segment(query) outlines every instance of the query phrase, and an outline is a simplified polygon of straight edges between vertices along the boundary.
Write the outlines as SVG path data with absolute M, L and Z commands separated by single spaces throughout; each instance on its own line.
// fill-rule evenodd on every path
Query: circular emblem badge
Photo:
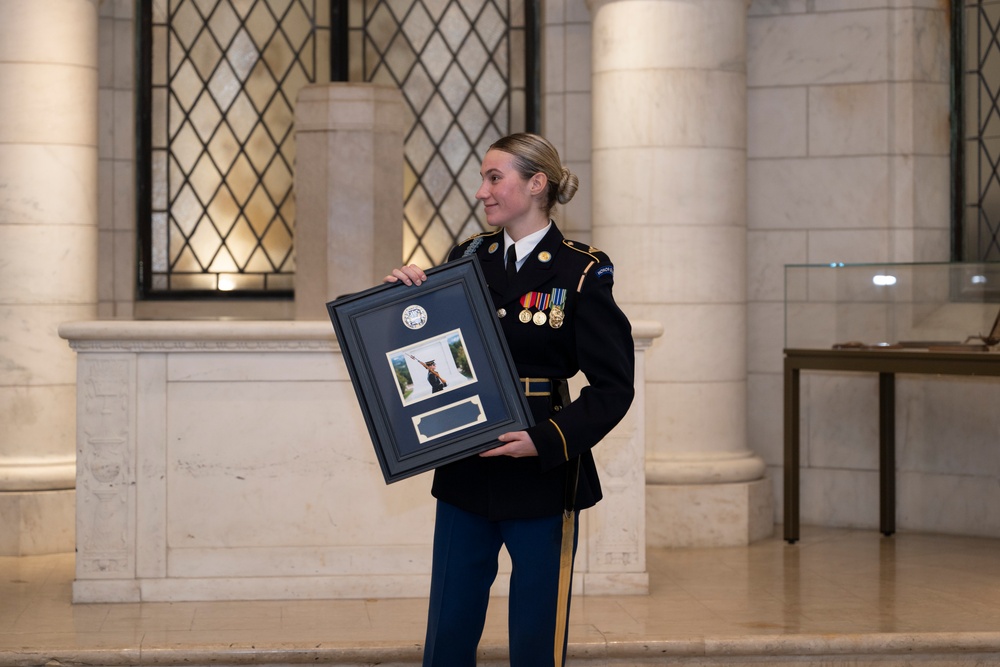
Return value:
M 491 255 L 492 254 L 499 248 L 499 244 L 495 242 L 489 246 L 488 251 Z
M 539 261 L 545 263 L 549 262 L 552 258 L 551 254 L 547 251 L 542 251 L 538 256 Z
M 427 322 L 427 314 L 424 308 L 418 305 L 412 305 L 405 308 L 402 314 L 402 320 L 405 326 L 412 330 L 416 330 L 422 328 Z

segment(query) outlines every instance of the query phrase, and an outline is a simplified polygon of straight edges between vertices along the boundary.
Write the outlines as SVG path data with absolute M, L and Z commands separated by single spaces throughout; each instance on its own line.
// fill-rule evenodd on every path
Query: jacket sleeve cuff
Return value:
M 532 427 L 527 430 L 538 452 L 540 465 L 543 470 L 551 469 L 568 461 L 568 445 L 563 432 L 551 418 Z

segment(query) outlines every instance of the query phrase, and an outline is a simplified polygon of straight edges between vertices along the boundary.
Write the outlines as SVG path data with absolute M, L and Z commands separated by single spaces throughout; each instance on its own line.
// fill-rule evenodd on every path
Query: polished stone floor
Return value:
M 714 664 L 833 664 L 871 664 L 858 656 L 900 656 L 903 665 L 922 652 L 947 659 L 925 664 L 1000 664 L 1000 540 L 903 533 L 885 539 L 877 531 L 803 527 L 801 542 L 787 546 L 777 526 L 774 538 L 741 548 L 649 549 L 650 595 L 574 598 L 571 620 L 569 664 L 664 664 L 664 655 L 684 664 L 710 664 L 709 656 L 720 657 Z M 153 664 L 415 664 L 419 659 L 426 603 L 424 599 L 157 603 L 72 605 L 73 554 L 18 558 L 0 556 L 0 665 L 44 665 L 52 660 L 98 665 Z M 506 599 L 494 599 L 481 647 L 482 664 L 504 664 Z

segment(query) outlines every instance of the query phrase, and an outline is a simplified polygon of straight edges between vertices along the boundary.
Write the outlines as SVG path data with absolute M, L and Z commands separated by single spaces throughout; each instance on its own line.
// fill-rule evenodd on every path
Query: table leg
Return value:
M 800 435 L 799 431 L 800 417 L 800 370 L 790 366 L 786 359 L 784 371 L 784 539 L 793 545 L 799 538 Z
M 879 467 L 880 503 L 880 530 L 886 537 L 895 533 L 895 476 L 896 472 L 895 453 L 895 390 L 893 373 L 879 373 L 879 418 L 880 460 Z

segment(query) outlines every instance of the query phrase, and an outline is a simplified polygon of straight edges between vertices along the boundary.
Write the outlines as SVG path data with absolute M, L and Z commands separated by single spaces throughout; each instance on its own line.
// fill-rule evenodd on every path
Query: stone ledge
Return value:
M 569 643 L 567 662 L 568 666 L 605 665 L 662 665 L 665 659 L 708 665 L 760 664 L 761 658 L 769 658 L 769 664 L 803 666 L 834 662 L 840 665 L 909 665 L 917 661 L 924 667 L 963 664 L 1000 664 L 1000 632 L 978 633 L 898 633 L 736 636 L 706 637 L 681 640 L 659 640 L 644 638 Z M 158 667 L 211 665 L 215 666 L 328 665 L 417 665 L 421 661 L 422 647 L 419 643 L 383 641 L 328 644 L 307 647 L 291 644 L 242 644 L 191 646 L 131 646 L 91 648 L 62 648 L 11 650 L 0 650 L 0 667 L 54 667 L 58 665 L 85 665 L 95 667 L 153 666 Z M 507 646 L 484 644 L 479 649 L 479 665 L 487 666 L 507 664 Z

